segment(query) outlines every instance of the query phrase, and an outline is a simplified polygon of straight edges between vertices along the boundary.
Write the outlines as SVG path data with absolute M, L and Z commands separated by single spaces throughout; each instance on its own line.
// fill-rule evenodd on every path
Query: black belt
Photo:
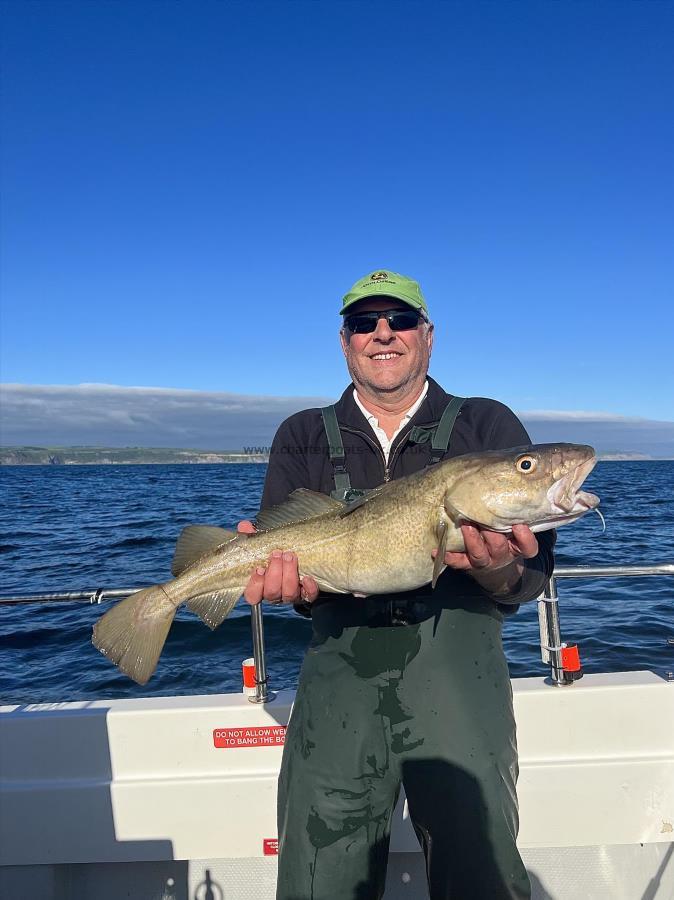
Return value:
M 364 598 L 349 596 L 322 595 L 311 605 L 313 618 L 324 620 L 326 615 L 344 626 L 384 627 L 416 625 L 437 614 L 438 604 L 430 602 L 430 597 L 402 595 L 371 596 Z

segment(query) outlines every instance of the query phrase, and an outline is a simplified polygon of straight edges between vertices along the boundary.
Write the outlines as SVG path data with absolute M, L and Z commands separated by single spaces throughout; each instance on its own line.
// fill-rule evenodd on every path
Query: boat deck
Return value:
M 119 897 L 172 900 L 220 896 L 233 900 L 270 900 L 274 895 L 276 860 L 275 794 L 284 733 L 294 695 L 283 691 L 270 704 L 252 704 L 243 694 L 0 707 L 0 896 L 49 900 Z M 515 679 L 513 688 L 520 756 L 520 846 L 531 877 L 535 898 L 617 900 L 673 900 L 674 889 L 674 685 L 650 671 L 607 675 L 588 675 L 568 688 L 555 687 L 544 678 Z M 395 811 L 386 899 L 426 897 L 423 859 L 402 798 Z

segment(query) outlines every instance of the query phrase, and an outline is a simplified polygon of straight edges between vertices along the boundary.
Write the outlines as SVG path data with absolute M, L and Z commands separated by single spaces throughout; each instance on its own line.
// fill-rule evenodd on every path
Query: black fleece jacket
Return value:
M 392 480 L 423 469 L 430 459 L 430 442 L 417 432 L 411 435 L 416 426 L 431 428 L 437 425 L 444 410 L 451 397 L 430 377 L 428 392 L 419 409 L 393 442 L 387 467 L 378 439 L 353 398 L 353 384 L 348 387 L 335 406 L 352 488 L 374 489 L 386 480 Z M 292 491 L 301 487 L 328 494 L 334 489 L 333 469 L 320 408 L 302 411 L 290 417 L 281 424 L 273 440 L 261 507 L 265 508 L 284 502 Z M 445 459 L 470 452 L 518 447 L 531 443 L 526 430 L 512 411 L 500 402 L 484 398 L 469 398 L 464 403 L 455 424 Z M 555 533 L 550 531 L 538 534 L 539 552 L 535 558 L 527 560 L 524 575 L 514 592 L 495 601 L 502 612 L 514 612 L 518 604 L 539 596 L 554 567 L 553 552 Z M 436 591 L 450 592 L 454 596 L 490 596 L 468 575 L 447 568 L 437 582 Z M 397 595 L 400 600 L 407 595 L 417 597 L 430 594 L 432 589 L 429 585 L 415 591 Z M 420 443 L 413 443 L 412 436 L 423 439 Z M 324 594 L 325 598 L 337 596 Z

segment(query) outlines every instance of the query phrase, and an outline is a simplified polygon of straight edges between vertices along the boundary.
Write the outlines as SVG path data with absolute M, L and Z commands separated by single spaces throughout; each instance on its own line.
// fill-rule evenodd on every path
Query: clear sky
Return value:
M 451 392 L 499 397 L 517 410 L 583 410 L 674 420 L 674 2 L 179 2 L 27 1 L 2 3 L 4 23 L 2 300 L 2 381 L 30 385 L 101 383 L 273 395 L 336 396 L 347 381 L 337 341 L 339 298 L 358 277 L 377 268 L 391 268 L 420 279 L 438 332 L 431 372 Z

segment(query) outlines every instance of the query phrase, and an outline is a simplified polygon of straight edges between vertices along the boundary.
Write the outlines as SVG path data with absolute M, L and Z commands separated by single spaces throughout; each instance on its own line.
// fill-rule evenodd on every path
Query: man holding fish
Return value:
M 252 575 L 244 593 L 248 603 L 304 601 L 313 618 L 313 633 L 287 735 L 279 787 L 279 861 L 278 900 L 381 897 L 384 891 L 390 822 L 400 783 L 404 784 L 411 818 L 425 854 L 431 898 L 529 898 L 529 879 L 516 847 L 518 821 L 516 797 L 517 758 L 509 676 L 501 644 L 501 621 L 522 602 L 538 596 L 552 571 L 554 531 L 536 536 L 526 524 L 515 524 L 504 534 L 470 523 L 462 523 L 463 551 L 446 551 L 434 566 L 434 588 L 371 596 L 320 594 L 315 578 L 299 575 L 297 554 L 278 548 Z M 273 443 L 261 508 L 279 505 L 298 487 L 352 500 L 379 485 L 459 454 L 527 445 L 530 440 L 519 420 L 502 404 L 482 398 L 456 401 L 427 376 L 434 334 L 425 300 L 416 281 L 382 269 L 359 280 L 343 299 L 341 343 L 352 382 L 334 408 L 336 417 L 317 409 L 301 412 L 282 424 Z M 252 523 L 241 523 L 238 530 L 253 533 Z M 522 466 L 536 465 L 523 454 Z
M 569 444 L 531 445 L 523 426 L 508 408 L 491 399 L 451 397 L 427 376 L 434 331 L 418 283 L 383 269 L 358 281 L 343 300 L 342 347 L 353 382 L 334 406 L 302 411 L 282 423 L 273 442 L 260 512 L 254 523 L 240 523 L 238 533 L 211 526 L 187 526 L 178 540 L 169 581 L 140 590 L 112 607 L 93 627 L 93 644 L 131 678 L 144 685 L 154 671 L 177 609 L 184 603 L 213 629 L 221 624 L 243 594 L 249 602 L 302 602 L 311 615 L 313 632 L 287 733 L 279 785 L 279 900 L 378 899 L 384 892 L 391 814 L 403 783 L 410 815 L 424 852 L 431 898 L 529 898 L 529 880 L 517 850 L 516 745 L 509 676 L 501 642 L 502 616 L 539 594 L 552 570 L 553 528 L 574 521 L 600 502 L 594 495 L 578 490 L 596 462 L 592 447 Z

